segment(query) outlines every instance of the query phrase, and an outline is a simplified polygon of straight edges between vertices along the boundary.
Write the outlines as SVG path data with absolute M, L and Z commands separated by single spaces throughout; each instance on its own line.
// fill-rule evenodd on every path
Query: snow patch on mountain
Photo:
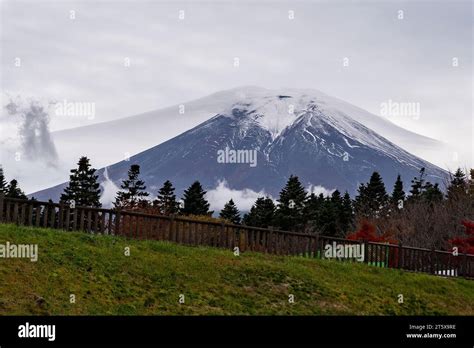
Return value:
M 117 185 L 124 176 L 132 162 L 140 165 L 148 187 L 160 186 L 168 178 L 176 184 L 177 192 L 181 192 L 195 180 L 200 180 L 206 188 L 219 193 L 225 189 L 241 191 L 247 189 L 257 193 L 265 191 L 276 196 L 290 174 L 300 175 L 306 185 L 346 189 L 352 194 L 357 190 L 356 182 L 365 182 L 374 170 L 379 170 L 390 186 L 398 171 L 404 174 L 404 180 L 410 180 L 424 165 L 434 178 L 440 178 L 444 172 L 392 142 L 386 134 L 396 133 L 409 142 L 414 138 L 419 146 L 429 147 L 437 141 L 414 134 L 378 117 L 314 90 L 298 90 L 294 89 L 272 90 L 255 87 L 244 87 L 217 93 L 202 99 L 185 104 L 185 114 L 179 116 L 178 108 L 147 114 L 87 128 L 87 132 L 75 130 L 65 131 L 59 138 L 74 142 L 77 147 L 77 154 L 90 156 L 95 167 L 101 166 L 96 157 L 107 156 L 107 160 L 118 162 L 109 167 L 110 180 Z M 219 164 L 216 159 L 217 151 L 227 148 L 257 150 L 258 166 L 250 169 L 248 164 Z M 225 185 L 216 186 L 217 180 L 227 180 Z M 136 155 L 132 154 L 145 146 L 149 146 Z M 245 192 L 239 196 L 245 202 Z M 126 157 L 130 157 L 130 161 L 122 161 Z M 178 130 L 184 130 L 177 136 Z
M 414 133 L 402 128 L 383 118 L 372 114 L 355 106 L 314 89 L 296 89 L 292 88 L 276 89 L 268 89 L 252 86 L 245 86 L 218 92 L 190 102 L 183 100 L 182 104 L 102 123 L 54 132 L 52 134 L 61 161 L 68 164 L 66 171 L 83 155 L 89 156 L 96 167 L 106 166 L 162 143 L 218 115 L 236 116 L 232 110 L 246 110 L 254 116 L 244 122 L 257 122 L 263 128 L 269 131 L 273 139 L 278 137 L 306 111 L 309 105 L 315 105 L 324 114 L 342 122 L 346 117 L 360 123 L 411 153 L 444 167 L 446 161 L 440 162 L 446 152 L 441 142 Z M 244 138 L 247 130 L 253 124 L 238 124 Z M 444 151 L 442 156 L 439 151 Z

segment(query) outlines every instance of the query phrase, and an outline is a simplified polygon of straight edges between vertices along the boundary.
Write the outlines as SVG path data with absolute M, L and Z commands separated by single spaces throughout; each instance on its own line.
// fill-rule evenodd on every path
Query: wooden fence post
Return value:
M 400 241 L 398 248 L 398 268 L 403 268 L 403 247 L 401 242 Z
M 267 238 L 267 249 L 269 253 L 276 253 L 275 238 L 275 236 L 273 230 L 274 230 L 273 226 L 268 226 L 267 229 L 269 230 Z
M 365 257 L 363 262 L 369 264 L 369 244 L 368 240 L 364 239 L 366 240 L 363 240 L 363 244 L 365 252 Z
M 20 224 L 22 225 L 26 225 L 26 203 L 22 203 L 24 204 L 21 204 L 20 219 Z
M 320 259 L 324 259 L 324 248 L 325 250 L 324 241 L 324 236 L 321 236 L 320 241 L 320 245 L 318 247 L 319 251 Z
M 175 218 L 175 214 L 171 214 L 169 222 L 168 239 L 168 241 L 175 241 L 173 231 L 174 231 L 173 226 Z M 188 224 L 191 225 L 191 224 L 192 223 Z
M 227 247 L 226 243 L 223 241 L 227 240 L 225 238 L 225 229 L 226 227 L 224 222 L 221 222 L 221 234 L 219 240 L 219 247 Z
M 433 274 L 435 273 L 435 264 L 434 260 L 435 256 L 435 249 L 433 246 L 431 252 L 431 258 L 430 256 L 431 262 L 430 269 L 430 273 Z M 423 269 L 423 266 L 422 267 Z
M 5 196 L 3 192 L 0 192 L 0 222 L 3 222 L 3 214 L 4 198 Z
M 106 232 L 106 234 L 111 235 L 113 234 L 112 228 L 113 222 L 113 212 L 114 211 L 110 210 L 108 212 L 108 224 Z
M 318 258 L 319 242 L 319 233 L 316 233 L 315 236 L 314 245 L 312 249 L 313 251 L 313 256 L 314 258 Z
M 32 226 L 33 224 L 33 214 L 34 206 L 32 202 L 30 202 L 30 204 L 28 206 L 28 212 L 27 225 Z
M 14 202 L 13 211 L 13 220 L 12 222 L 17 225 L 19 224 L 18 215 L 18 204 L 19 206 L 18 202 Z
M 49 206 L 51 208 L 50 221 L 50 228 L 55 228 L 55 221 L 56 215 L 55 208 L 54 204 L 50 203 Z
M 237 247 L 238 247 L 240 252 L 246 250 L 246 246 L 248 242 L 247 243 L 246 233 L 242 233 L 241 229 L 237 227 L 234 229 L 234 233 L 236 233 L 238 237 Z
M 59 229 L 63 229 L 63 220 L 64 206 L 64 202 L 62 201 L 60 201 L 58 211 L 59 216 L 58 221 L 58 227 Z
M 114 235 L 117 235 L 116 236 L 120 234 L 120 221 L 121 217 L 120 208 L 117 208 L 116 213 L 114 231 Z

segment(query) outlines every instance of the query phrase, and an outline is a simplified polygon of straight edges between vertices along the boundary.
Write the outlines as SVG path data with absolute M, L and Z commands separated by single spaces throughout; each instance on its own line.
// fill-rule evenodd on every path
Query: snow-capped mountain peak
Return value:
M 244 87 L 212 94 L 208 97 L 184 104 L 187 112 L 179 115 L 178 108 L 163 109 L 160 113 L 149 113 L 87 128 L 88 132 L 81 132 L 79 155 L 88 155 L 96 162 L 102 151 L 108 155 L 108 160 L 118 162 L 112 165 L 108 162 L 100 165 L 108 168 L 108 179 L 117 185 L 124 178 L 131 163 L 139 164 L 148 188 L 160 187 L 165 180 L 172 180 L 180 194 L 193 180 L 200 180 L 205 188 L 212 189 L 220 181 L 225 180 L 231 189 L 240 190 L 247 189 L 277 195 L 290 174 L 298 175 L 305 185 L 321 186 L 331 190 L 335 188 L 355 193 L 358 183 L 366 181 L 374 170 L 379 171 L 389 187 L 399 173 L 406 180 L 412 179 L 424 166 L 432 182 L 441 182 L 446 172 L 405 149 L 415 143 L 424 149 L 438 143 L 434 140 L 417 135 L 349 104 L 314 90 L 298 90 L 294 89 L 272 90 L 255 87 Z M 256 151 L 257 165 L 252 167 L 244 163 L 224 164 L 217 162 L 217 152 L 226 148 Z M 60 192 L 61 186 L 33 194 L 38 198 L 56 198 L 51 192 Z M 58 139 L 74 141 L 74 129 L 58 135 Z M 89 153 L 83 146 L 89 142 L 95 146 Z M 130 155 L 130 161 L 123 160 L 125 152 Z M 177 118 L 183 122 L 189 120 L 187 125 L 177 122 Z M 118 143 L 115 139 L 128 139 Z M 98 148 L 97 143 L 104 144 Z
M 232 109 L 253 111 L 254 118 L 261 126 L 269 131 L 274 139 L 287 127 L 291 125 L 311 105 L 315 105 L 326 115 L 341 119 L 339 116 L 346 116 L 360 123 L 408 151 L 423 158 L 434 161 L 440 158 L 439 154 L 442 149 L 442 144 L 435 140 L 419 135 L 397 126 L 389 121 L 336 98 L 327 95 L 315 89 L 297 89 L 293 88 L 269 89 L 252 86 L 244 86 L 214 93 L 199 99 L 188 101 L 184 100 L 181 104 L 116 120 L 52 133 L 59 157 L 68 167 L 84 154 L 92 156 L 96 166 L 106 166 L 124 158 L 124 154 L 133 155 L 164 142 L 218 115 L 234 116 Z M 125 143 L 122 139 L 128 139 Z

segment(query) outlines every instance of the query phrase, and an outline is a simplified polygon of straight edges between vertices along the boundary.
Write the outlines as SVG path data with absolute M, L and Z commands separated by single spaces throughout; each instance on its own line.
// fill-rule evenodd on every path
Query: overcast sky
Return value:
M 399 116 L 389 118 L 394 122 L 416 132 L 466 148 L 473 148 L 472 89 L 472 28 L 473 14 L 471 1 L 295 1 L 262 1 L 257 4 L 243 0 L 178 2 L 150 1 L 14 1 L 2 0 L 1 5 L 1 71 L 2 95 L 29 97 L 44 100 L 91 102 L 96 103 L 96 116 L 94 120 L 83 118 L 70 119 L 54 116 L 51 121 L 52 130 L 109 120 L 185 102 L 221 90 L 243 85 L 253 85 L 271 88 L 314 88 L 352 103 L 376 114 L 381 113 L 381 104 L 388 101 L 420 103 L 420 117 Z M 15 58 L 21 58 L 21 67 L 15 67 Z M 130 59 L 130 67 L 123 66 L 126 58 Z M 240 63 L 239 67 L 233 66 L 236 56 Z M 453 66 L 453 58 L 457 58 L 458 66 Z M 180 11 L 184 11 L 184 19 L 180 19 Z M 474 160 L 464 159 L 471 166 Z

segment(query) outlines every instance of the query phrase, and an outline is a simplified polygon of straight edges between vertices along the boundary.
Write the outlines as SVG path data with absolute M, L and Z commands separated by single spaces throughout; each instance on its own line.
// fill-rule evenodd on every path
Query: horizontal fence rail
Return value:
M 333 258 L 337 260 L 364 262 L 371 266 L 400 269 L 415 272 L 421 272 L 444 276 L 474 278 L 474 255 L 460 254 L 456 256 L 449 252 L 373 242 L 350 240 L 305 233 L 293 232 L 208 221 L 197 220 L 179 216 L 171 216 L 155 215 L 117 209 L 107 209 L 77 206 L 73 208 L 67 204 L 7 198 L 0 194 L 0 222 L 29 226 L 120 236 L 128 238 L 162 240 L 188 245 L 203 245 L 231 249 L 238 248 L 240 252 L 253 251 L 282 255 L 291 255 L 312 258 Z

